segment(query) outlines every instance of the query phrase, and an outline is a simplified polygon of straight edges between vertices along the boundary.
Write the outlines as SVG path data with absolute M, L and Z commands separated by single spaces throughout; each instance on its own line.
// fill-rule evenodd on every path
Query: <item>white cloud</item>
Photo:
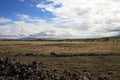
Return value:
M 120 33 L 120 10 L 119 5 L 120 7 L 120 1 L 118 0 L 108 0 L 110 1 L 104 0 L 47 0 L 49 3 L 49 1 L 53 3 L 49 4 L 46 4 L 40 3 L 35 6 L 38 8 L 43 9 L 50 12 L 54 15 L 56 16 L 56 18 L 51 20 L 54 20 L 59 23 L 62 21 L 64 21 L 68 20 L 68 24 L 65 24 L 66 27 L 72 27 L 73 29 L 77 29 L 81 32 L 84 31 L 80 29 L 86 29 L 85 31 L 92 33 L 95 33 L 91 36 L 95 36 L 96 38 L 95 34 L 99 35 L 96 37 L 113 36 Z M 59 7 L 55 7 L 58 5 L 60 5 Z M 71 25 L 72 24 L 74 25 Z
M 119 34 L 117 33 L 119 30 L 119 26 L 117 27 L 111 27 L 108 29 L 104 29 L 107 28 L 103 26 L 104 30 L 100 27 L 102 26 L 96 25 L 99 27 L 89 27 L 89 24 L 85 23 L 81 24 L 77 23 L 73 23 L 72 21 L 67 20 L 67 19 L 62 21 L 61 19 L 57 18 L 52 19 L 52 22 L 48 22 L 42 19 L 35 17 L 30 17 L 27 15 L 20 15 L 19 13 L 19 21 L 17 21 L 9 20 L 12 22 L 2 25 L 0 25 L 0 39 L 9 39 L 26 38 L 55 38 L 59 39 L 74 38 L 91 38 L 100 37 L 109 36 L 113 36 Z
M 11 20 L 6 18 L 0 17 L 0 23 L 6 23 L 11 22 Z
M 17 14 L 17 18 L 18 17 L 22 20 L 26 20 L 31 18 L 27 15 L 23 14 Z
M 73 22 L 70 27 L 65 27 L 70 23 L 66 22 L 68 23 L 65 22 L 64 24 L 64 21 L 60 21 L 62 22 L 60 23 L 54 21 L 52 22 L 48 22 L 42 19 L 33 17 L 29 17 L 26 15 L 20 15 L 19 13 L 19 21 L 13 21 L 10 23 L 2 25 L 0 25 L 0 39 L 10 39 L 25 38 L 57 38 L 61 39 L 68 38 L 85 38 L 89 36 L 84 33 L 86 32 L 80 32 L 79 29 L 77 31 L 77 25 L 74 29 L 72 26 L 73 24 L 74 26 Z M 59 24 L 63 23 L 62 24 L 62 25 Z M 80 29 L 83 30 L 85 29 Z

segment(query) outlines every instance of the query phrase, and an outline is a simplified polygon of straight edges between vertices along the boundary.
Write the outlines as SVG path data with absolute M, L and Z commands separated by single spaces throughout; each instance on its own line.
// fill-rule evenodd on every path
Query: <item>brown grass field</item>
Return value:
M 63 41 L 59 42 L 61 41 L 0 41 L 0 51 L 3 52 L 21 53 L 32 53 L 43 54 L 41 53 L 45 54 L 49 54 L 51 52 L 55 52 L 59 54 L 62 53 L 79 53 L 77 54 L 82 53 L 98 53 L 96 54 L 101 53 L 119 53 L 120 51 L 120 42 L 77 42 Z
M 97 80 L 96 77 L 100 75 L 106 75 L 111 80 L 120 80 L 120 42 L 90 42 L 68 41 L 0 41 L 0 51 L 1 57 L 4 56 L 8 55 L 14 57 L 15 57 L 15 59 L 19 61 L 30 62 L 35 60 L 36 61 L 44 63 L 44 65 L 46 68 L 62 70 L 67 70 L 72 72 L 76 72 L 80 74 L 82 74 L 82 71 L 86 69 L 87 70 L 92 74 L 93 80 Z M 112 53 L 113 55 L 104 56 L 105 55 L 97 56 L 79 56 L 67 57 L 61 56 L 63 57 L 45 56 L 39 56 L 42 55 L 48 55 L 52 52 L 56 52 L 56 54 L 64 54 L 62 53 L 71 54 L 92 54 L 107 54 Z M 23 55 L 29 53 L 35 54 L 38 56 L 29 56 Z M 118 55 L 114 55 L 115 54 L 119 54 Z M 14 56 L 17 55 L 18 53 L 18 56 Z

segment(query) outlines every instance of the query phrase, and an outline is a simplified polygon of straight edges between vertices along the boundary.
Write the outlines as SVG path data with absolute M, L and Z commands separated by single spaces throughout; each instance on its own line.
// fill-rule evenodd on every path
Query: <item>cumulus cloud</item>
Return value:
M 66 28 L 65 29 L 65 24 L 61 25 L 62 26 L 64 27 L 60 27 L 60 25 L 60 24 L 52 22 L 48 22 L 40 18 L 35 17 L 31 17 L 27 15 L 22 14 L 22 15 L 20 14 L 18 15 L 17 15 L 19 19 L 18 21 L 14 21 L 10 20 L 13 22 L 2 25 L 0 25 L 0 39 L 11 39 L 26 38 L 37 38 L 35 39 L 40 38 L 54 38 L 58 39 L 59 37 L 59 39 L 70 38 L 76 38 L 81 35 L 81 37 L 83 36 L 80 34 L 79 33 L 76 29 L 72 29 L 72 27 Z
M 119 7 L 120 5 L 120 1 L 118 0 L 108 0 L 110 1 L 104 0 L 73 0 L 47 0 L 47 2 L 52 2 L 49 4 L 40 3 L 35 6 L 38 8 L 43 9 L 50 12 L 54 15 L 56 16 L 56 21 L 59 22 L 66 20 L 70 21 L 70 24 L 64 25 L 67 27 L 71 26 L 72 28 L 77 29 L 81 32 L 83 29 L 88 32 L 93 33 L 94 37 L 100 37 L 109 36 L 113 36 L 117 34 L 119 34 L 120 30 L 120 11 Z M 72 22 L 75 25 L 71 25 L 71 20 Z M 59 7 L 55 7 L 58 5 L 60 5 Z M 98 35 L 95 35 L 96 34 Z

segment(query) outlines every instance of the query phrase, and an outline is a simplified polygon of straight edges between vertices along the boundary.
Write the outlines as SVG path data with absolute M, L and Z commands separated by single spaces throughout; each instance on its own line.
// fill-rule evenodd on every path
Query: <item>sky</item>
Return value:
M 0 0 L 0 39 L 13 39 L 28 38 L 32 38 L 39 39 L 43 38 L 66 39 L 73 39 L 78 38 L 76 39 L 87 38 L 97 38 L 115 36 L 120 35 L 120 0 Z

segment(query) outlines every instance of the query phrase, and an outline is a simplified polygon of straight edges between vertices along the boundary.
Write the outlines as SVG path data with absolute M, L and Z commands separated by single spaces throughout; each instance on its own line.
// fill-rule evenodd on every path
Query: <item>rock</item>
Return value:
M 82 80 L 90 80 L 88 77 L 84 76 L 83 75 Z

